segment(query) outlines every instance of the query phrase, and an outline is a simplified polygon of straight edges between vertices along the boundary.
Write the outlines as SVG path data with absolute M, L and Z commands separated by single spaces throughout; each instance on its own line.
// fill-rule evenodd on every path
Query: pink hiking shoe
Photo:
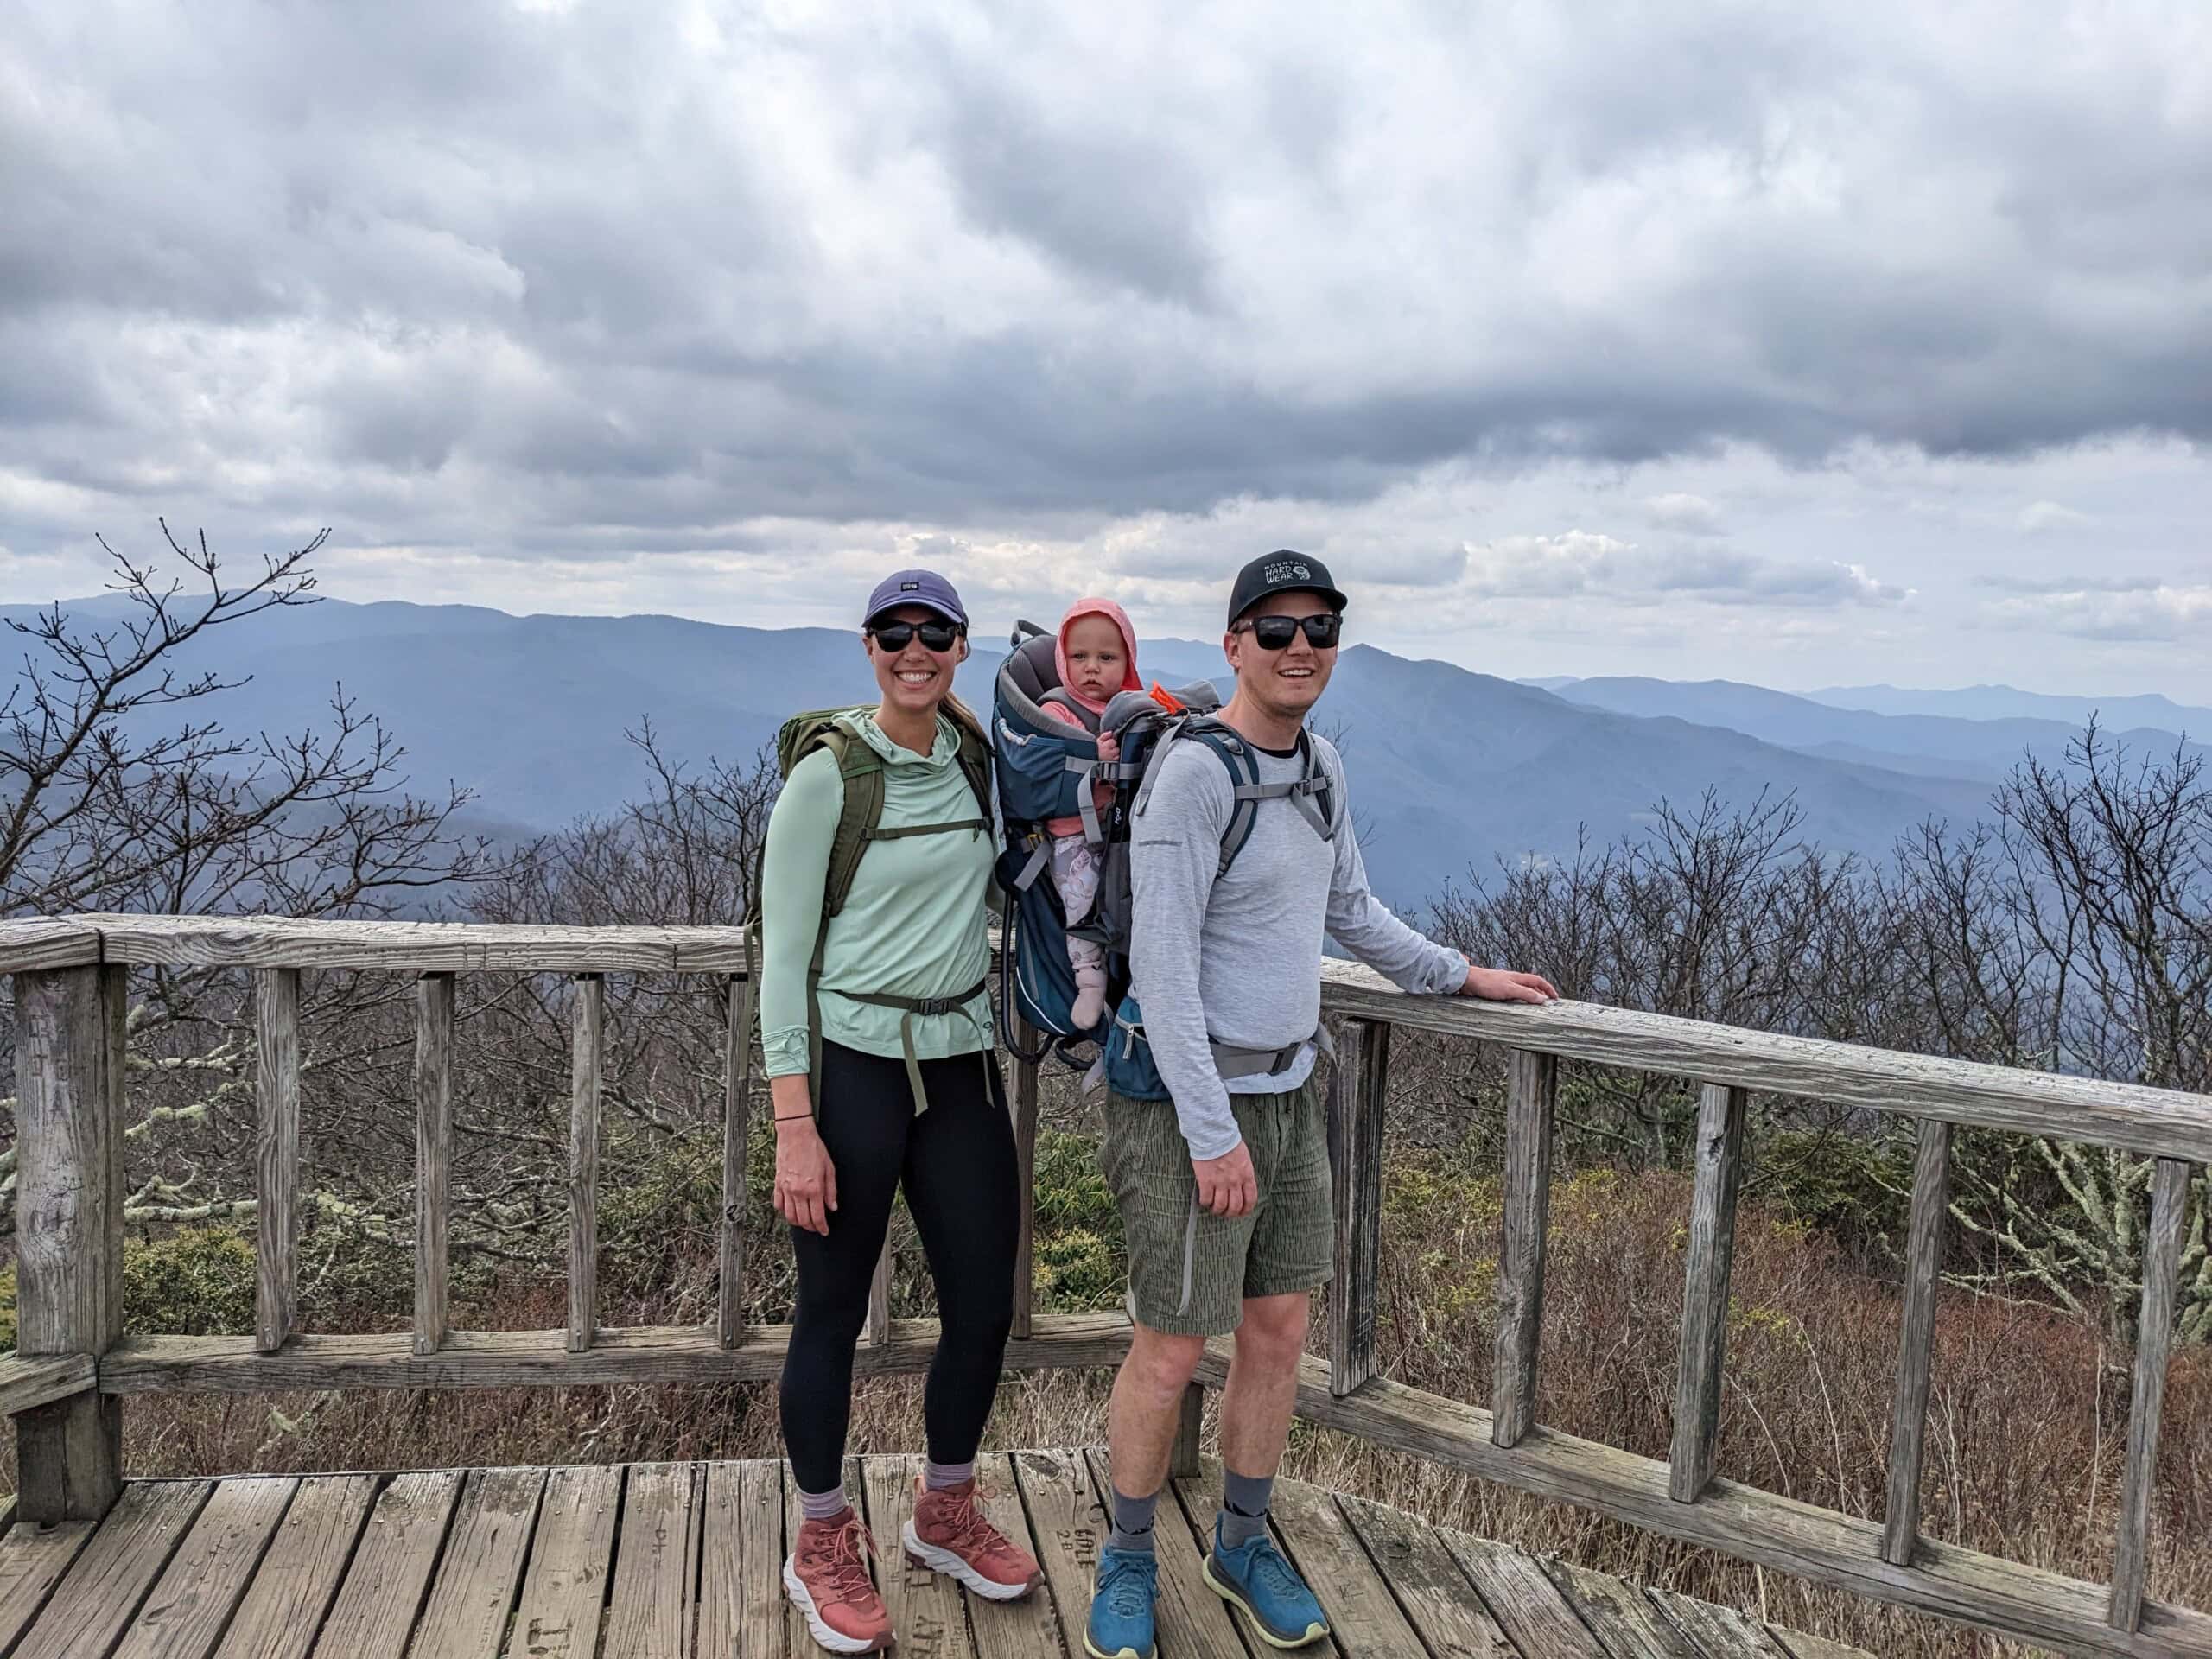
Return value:
M 805 1616 L 812 1637 L 825 1649 L 840 1655 L 879 1652 L 893 1647 L 893 1637 L 888 1613 L 870 1577 L 867 1560 L 875 1554 L 874 1542 L 856 1513 L 848 1506 L 840 1518 L 805 1521 L 782 1575 L 789 1597 Z
M 975 1593 L 992 1600 L 1011 1600 L 1027 1594 L 1041 1581 L 1041 1567 L 1033 1557 L 1005 1537 L 988 1520 L 976 1501 L 976 1484 L 972 1478 L 957 1485 L 931 1491 L 918 1483 L 914 1513 L 904 1529 L 902 1540 L 910 1561 L 953 1577 Z

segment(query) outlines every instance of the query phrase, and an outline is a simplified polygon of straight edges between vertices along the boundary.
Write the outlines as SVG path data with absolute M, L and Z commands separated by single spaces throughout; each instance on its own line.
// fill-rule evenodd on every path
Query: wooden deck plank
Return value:
M 1758 1622 L 1735 1610 L 1655 1588 L 1645 1592 L 1696 1645 L 1702 1659 L 1790 1659 L 1786 1650 L 1775 1642 Z
M 1706 1659 L 1698 1648 L 1637 1588 L 1618 1579 L 1554 1559 L 1541 1564 L 1570 1604 L 1616 1659 Z
M 1211 1491 L 1201 1494 L 1192 1506 L 1205 1520 L 1194 1522 L 1181 1499 L 1180 1488 L 1191 1483 L 1178 1483 L 1161 1495 L 1154 1527 L 1154 1542 L 1159 1561 L 1159 1586 L 1156 1612 L 1158 1643 L 1162 1650 L 1178 1656 L 1204 1656 L 1205 1659 L 1239 1659 L 1249 1650 L 1231 1612 L 1200 1577 L 1203 1558 L 1198 1539 L 1198 1527 L 1210 1525 L 1215 1502 Z M 1101 1506 L 1110 1503 L 1111 1485 L 1106 1453 L 1102 1448 L 1085 1454 Z
M 547 1477 L 543 1468 L 512 1468 L 472 1471 L 467 1478 L 410 1659 L 480 1659 L 499 1650 L 514 1609 Z
M 1099 1553 L 1109 1529 L 1081 1455 L 1067 1452 L 1025 1450 L 1014 1454 L 1010 1461 L 1027 1516 L 1033 1548 L 1043 1567 L 1060 1623 L 1061 1636 L 1068 1654 L 1080 1655 Z
M 1340 1495 L 1337 1503 L 1390 1586 L 1402 1611 L 1434 1659 L 1519 1659 L 1519 1653 L 1474 1593 L 1447 1548 L 1426 1524 L 1407 1514 L 1362 1499 Z
M 539 1503 L 538 1518 L 505 1649 L 506 1659 L 594 1659 L 598 1649 L 620 1496 L 621 1470 L 614 1465 L 558 1467 L 549 1472 Z
M 698 1649 L 701 1655 L 720 1659 L 734 1655 L 774 1659 L 783 1652 L 781 1572 L 784 1529 L 781 1465 L 767 1460 L 709 1463 L 705 1471 L 702 1531 Z
M 230 1622 L 296 1494 L 298 1482 L 292 1478 L 246 1478 L 222 1481 L 209 1499 L 117 1648 L 117 1659 L 207 1659 Z
M 1525 1659 L 1610 1659 L 1603 1644 L 1533 1558 L 1509 1547 L 1444 1529 L 1436 1529 L 1439 1535 Z
M 1874 1656 L 1866 1650 L 1852 1647 L 1827 1637 L 1769 1625 L 1768 1635 L 1795 1659 L 1874 1659 Z
M 604 1645 L 606 1659 L 687 1659 L 692 1651 L 691 1586 L 696 1559 L 698 1516 L 696 1465 L 687 1463 L 635 1465 L 628 1471 Z
M 1346 1656 L 1421 1654 L 1424 1647 L 1345 1517 L 1325 1492 L 1299 1480 L 1278 1479 L 1274 1488 L 1270 1513 L 1280 1545 L 1321 1603 L 1338 1644 Z
M 212 1494 L 213 1482 L 183 1481 L 128 1486 L 70 1567 L 16 1650 L 14 1659 L 86 1659 L 86 1656 L 105 1656 L 122 1634 Z
M 314 1651 L 317 1659 L 400 1659 L 411 1633 L 461 1491 L 462 1476 L 454 1471 L 417 1471 L 397 1475 L 383 1489 L 362 1533 Z
M 41 1526 L 31 1523 L 12 1524 L 0 1539 L 0 1652 L 6 1652 L 31 1624 L 97 1527 L 92 1522 L 69 1522 Z
M 377 1496 L 378 1478 L 360 1476 L 310 1476 L 302 1481 L 217 1650 L 216 1659 L 304 1659 L 315 1643 Z
M 900 1650 L 931 1659 L 975 1659 L 976 1650 L 969 1627 L 963 1589 L 954 1580 L 907 1559 L 901 1536 L 913 1508 L 914 1482 L 921 1469 L 918 1457 L 877 1455 L 861 1460 L 869 1529 L 878 1541 L 884 1569 L 878 1579 Z
M 1063 1652 L 1061 1626 L 1049 1580 L 1020 1599 L 1001 1602 L 970 1594 L 966 1598 L 972 1636 L 979 1659 L 1043 1659 Z M 976 1463 L 981 1502 L 987 1517 L 1009 1539 L 1038 1554 L 1038 1548 L 1008 1457 L 1000 1452 L 979 1457 Z

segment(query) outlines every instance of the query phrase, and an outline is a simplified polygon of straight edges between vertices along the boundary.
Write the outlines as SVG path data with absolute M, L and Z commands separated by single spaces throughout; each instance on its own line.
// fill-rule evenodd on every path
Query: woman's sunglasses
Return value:
M 1298 618 L 1278 615 L 1262 616 L 1238 626 L 1237 631 L 1249 631 L 1260 649 L 1277 652 L 1289 645 L 1296 634 L 1302 630 L 1309 644 L 1316 649 L 1335 648 L 1340 642 L 1342 619 L 1338 613 L 1321 613 Z
M 944 621 L 932 621 L 918 624 L 900 621 L 872 626 L 868 631 L 880 648 L 888 652 L 901 652 L 918 634 L 924 647 L 931 652 L 944 652 L 951 651 L 962 632 L 957 625 Z

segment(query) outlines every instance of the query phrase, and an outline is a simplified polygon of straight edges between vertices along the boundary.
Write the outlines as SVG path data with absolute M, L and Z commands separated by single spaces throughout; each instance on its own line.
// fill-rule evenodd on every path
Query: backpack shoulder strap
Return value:
M 959 734 L 958 762 L 975 796 L 987 828 L 994 822 L 991 777 L 993 757 L 990 736 L 982 725 L 963 706 L 948 700 L 944 710 Z M 880 816 L 880 802 L 879 798 L 876 815 Z
M 1140 816 L 1146 810 L 1170 746 L 1180 741 L 1196 741 L 1216 756 L 1228 773 L 1235 802 L 1223 839 L 1216 877 L 1225 874 L 1249 837 L 1258 803 L 1256 765 L 1245 741 L 1231 728 L 1208 715 L 1188 715 L 1168 721 L 1153 749 L 1133 811 Z
M 885 798 L 882 760 L 867 742 L 855 741 L 843 728 L 832 725 L 824 728 L 814 741 L 814 746 L 827 749 L 837 764 L 842 786 L 842 803 L 832 843 L 824 889 L 823 921 L 838 914 L 849 893 L 861 858 L 880 823 Z

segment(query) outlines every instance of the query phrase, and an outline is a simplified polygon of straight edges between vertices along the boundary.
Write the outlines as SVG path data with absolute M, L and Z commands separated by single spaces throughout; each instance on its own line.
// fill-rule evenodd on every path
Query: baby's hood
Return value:
M 1072 684 L 1066 652 L 1067 634 L 1073 624 L 1089 615 L 1103 615 L 1113 621 L 1122 635 L 1125 652 L 1124 679 L 1119 690 L 1141 690 L 1144 688 L 1137 669 L 1136 643 L 1133 626 L 1118 603 L 1103 598 L 1091 597 L 1082 599 L 1071 607 L 1060 624 L 1055 648 L 1056 670 L 1065 690 L 1094 712 L 1102 712 L 1107 700 L 1093 700 L 1077 694 Z

